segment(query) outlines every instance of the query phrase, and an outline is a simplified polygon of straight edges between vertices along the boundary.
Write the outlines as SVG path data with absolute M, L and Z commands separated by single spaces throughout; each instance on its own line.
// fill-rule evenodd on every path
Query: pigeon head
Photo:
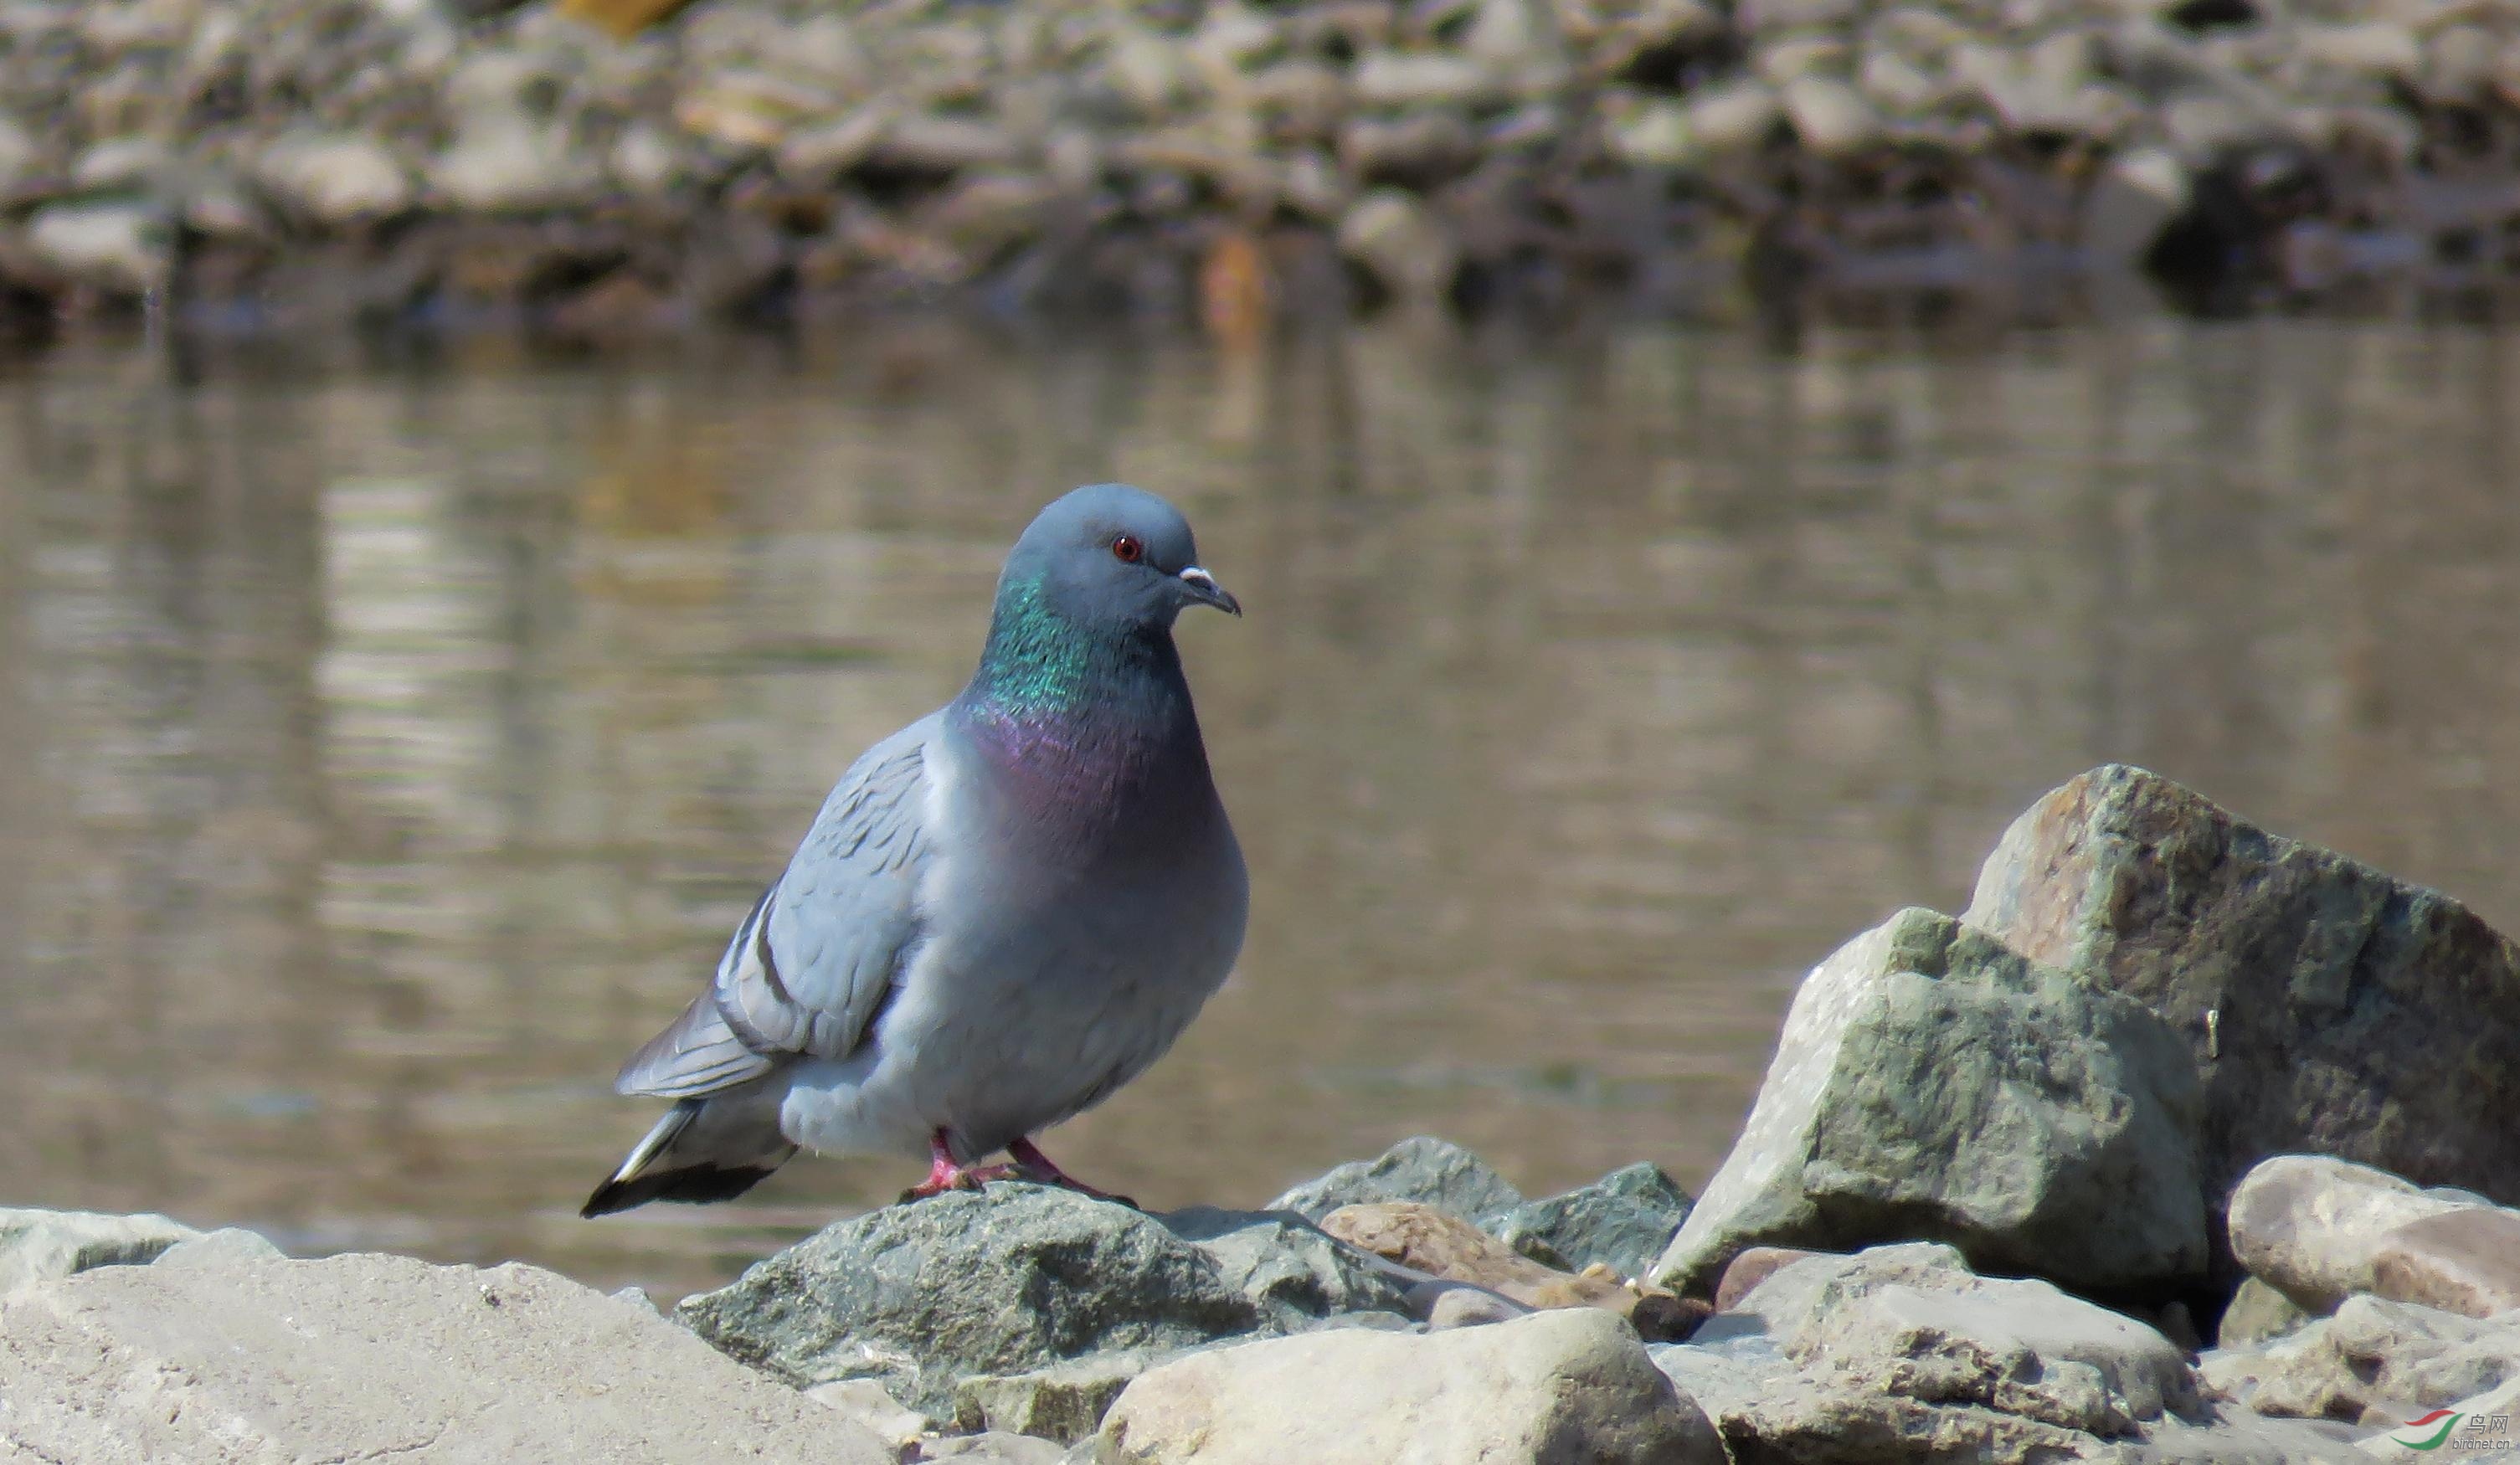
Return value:
M 1193 535 L 1185 517 L 1163 498 L 1125 484 L 1102 484 L 1076 489 L 1044 508 L 1020 537 L 1009 558 L 1000 585 L 999 611 L 1007 614 L 1011 598 L 1086 634 L 1169 630 L 1182 608 L 1202 603 L 1239 616 L 1239 604 L 1198 564 Z
M 1001 576 L 990 632 L 978 672 L 962 699 L 966 705 L 1028 720 L 1078 718 L 1160 720 L 1164 708 L 1187 709 L 1189 699 L 1170 633 L 1183 608 L 1203 603 L 1239 616 L 1239 604 L 1198 564 L 1192 530 L 1178 511 L 1158 496 L 1127 485 L 1103 484 L 1077 489 L 1044 508 L 1018 540 Z

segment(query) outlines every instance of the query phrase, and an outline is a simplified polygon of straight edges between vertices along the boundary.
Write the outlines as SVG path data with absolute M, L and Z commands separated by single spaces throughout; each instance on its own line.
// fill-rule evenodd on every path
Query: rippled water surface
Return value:
M 1245 354 L 931 326 L 570 363 L 479 346 L 424 360 L 345 348 L 185 362 L 145 346 L 65 348 L 0 371 L 0 1203 L 135 1209 L 261 1227 L 298 1251 L 380 1246 L 460 1261 L 524 1257 L 598 1282 L 692 1288 L 917 1177 L 904 1161 L 798 1161 L 742 1205 L 578 1221 L 573 1208 L 655 1112 L 608 1091 L 614 1064 L 675 1010 L 857 750 L 955 691 L 976 649 L 998 555 L 1039 502 L 1073 482 L 1120 476 L 1174 495 L 1249 619 L 1192 618 L 1183 636 L 1219 775 L 1253 866 L 1252 933 L 1238 974 L 1170 1059 L 1049 1146 L 1079 1173 L 1151 1202 L 1257 1203 L 1290 1180 L 1425 1130 L 1473 1145 L 1535 1192 L 1650 1157 L 1695 1187 L 1731 1142 L 1799 972 L 1897 906 L 1960 904 L 1979 857 L 2027 799 L 2097 760 L 2134 760 L 2519 922 L 2520 338 L 2446 327 L 2151 324 L 1959 340 L 1816 331 L 1795 344 L 1643 326 L 1542 340 L 1445 335 L 1398 323 Z

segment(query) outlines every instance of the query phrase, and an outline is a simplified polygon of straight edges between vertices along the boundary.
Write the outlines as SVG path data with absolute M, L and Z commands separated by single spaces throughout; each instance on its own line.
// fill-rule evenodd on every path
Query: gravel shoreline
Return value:
M 2195 306 L 2240 306 L 2392 282 L 2450 291 L 2496 289 L 2520 255 L 2520 2 L 2413 0 L 2363 7 L 2327 0 L 1964 0 L 1925 7 L 1840 0 L 1417 0 L 1241 5 L 705 0 L 626 42 L 540 3 L 485 17 L 428 0 L 22 0 L 0 8 L 0 294 L 22 324 L 157 301 L 184 321 L 255 327 L 324 320 L 522 321 L 590 332 L 810 313 L 833 302 L 968 299 L 999 311 L 1123 310 L 1198 318 L 1229 337 L 1284 315 L 1378 308 L 1470 309 L 1608 290 L 1649 306 L 1710 290 L 1956 289 L 2062 277 L 2147 274 Z

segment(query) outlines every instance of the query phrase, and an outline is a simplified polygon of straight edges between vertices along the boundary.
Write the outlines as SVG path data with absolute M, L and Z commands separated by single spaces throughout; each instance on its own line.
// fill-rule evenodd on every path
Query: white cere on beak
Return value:
M 1191 565 L 1178 572 L 1178 578 L 1200 593 L 1201 600 L 1238 617 L 1241 614 L 1238 599 L 1219 586 L 1212 575 L 1202 567 Z

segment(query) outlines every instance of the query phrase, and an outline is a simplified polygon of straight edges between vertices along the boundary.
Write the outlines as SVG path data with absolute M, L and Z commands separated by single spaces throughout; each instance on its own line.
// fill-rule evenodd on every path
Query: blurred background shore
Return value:
M 14 0 L 0 8 L 0 308 L 22 333 L 141 307 L 199 331 L 248 332 L 335 323 L 514 325 L 598 340 L 728 320 L 805 319 L 874 303 L 960 298 L 988 311 L 1170 316 L 1247 335 L 1275 318 L 1377 308 L 1555 311 L 1580 295 L 1684 318 L 1751 298 L 1949 291 L 2051 316 L 2061 289 L 2159 289 L 2189 310 L 2318 300 L 2499 302 L 2520 250 L 2520 3 L 2510 0 L 1292 0 L 1288 3 L 702 0 L 677 10 L 659 0 Z

